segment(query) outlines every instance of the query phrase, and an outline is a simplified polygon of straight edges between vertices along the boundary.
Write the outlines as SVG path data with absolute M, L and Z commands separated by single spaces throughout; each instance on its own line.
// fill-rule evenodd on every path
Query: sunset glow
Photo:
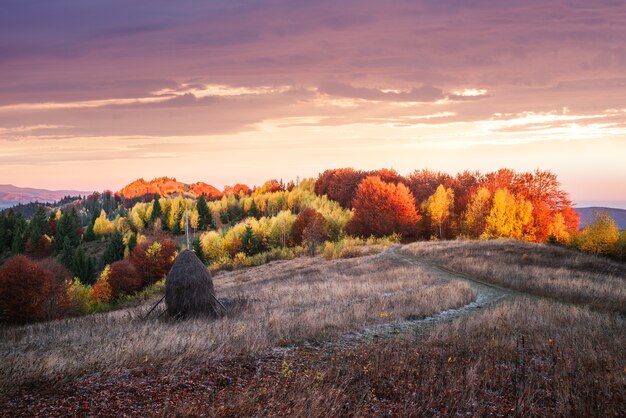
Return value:
M 187 182 L 203 181 L 221 187 L 239 182 L 254 185 L 273 177 L 288 179 L 315 176 L 326 168 L 340 167 L 363 169 L 389 167 L 405 174 L 422 167 L 451 172 L 510 168 L 518 170 L 552 169 L 576 202 L 626 204 L 626 4 L 622 1 L 417 1 L 381 2 L 377 1 L 305 2 L 270 0 L 255 3 L 234 1 L 188 2 L 142 1 L 42 2 L 9 1 L 3 5 L 0 26 L 0 183 L 55 189 L 118 189 L 138 177 L 172 176 Z

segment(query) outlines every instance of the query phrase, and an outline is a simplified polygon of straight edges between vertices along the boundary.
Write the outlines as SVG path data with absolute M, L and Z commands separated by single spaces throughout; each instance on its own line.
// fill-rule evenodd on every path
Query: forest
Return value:
M 518 173 L 508 169 L 483 174 L 466 171 L 455 175 L 429 170 L 417 170 L 405 176 L 389 169 L 370 171 L 343 168 L 323 171 L 317 178 L 292 181 L 270 180 L 255 188 L 239 184 L 221 191 L 205 183 L 185 184 L 166 177 L 147 181 L 139 179 L 117 192 L 94 193 L 83 198 L 68 198 L 56 205 L 38 205 L 29 220 L 18 210 L 6 210 L 0 214 L 0 322 L 24 323 L 104 311 L 149 297 L 162 290 L 164 279 L 180 248 L 187 247 L 187 236 L 194 252 L 213 271 L 261 265 L 270 261 L 323 253 L 326 258 L 349 257 L 360 253 L 359 246 L 366 244 L 387 245 L 427 240 L 467 240 L 510 239 L 571 247 L 582 251 L 623 261 L 626 256 L 626 235 L 608 215 L 599 215 L 595 222 L 580 230 L 578 217 L 566 192 L 561 188 L 556 175 L 548 171 Z

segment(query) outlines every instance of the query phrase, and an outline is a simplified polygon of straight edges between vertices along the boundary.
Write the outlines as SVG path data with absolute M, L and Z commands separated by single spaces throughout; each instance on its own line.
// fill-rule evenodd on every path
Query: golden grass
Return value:
M 626 313 L 626 264 L 595 257 L 565 248 L 543 244 L 533 244 L 507 240 L 467 241 L 458 241 L 422 242 L 407 245 L 402 250 L 423 257 L 458 272 L 467 274 L 501 286 L 570 303 L 585 305 L 598 310 Z
M 284 359 L 284 363 L 292 366 L 289 375 L 253 375 L 243 385 L 226 387 L 213 402 L 179 408 L 184 414 L 215 416 L 240 416 L 283 415 L 285 410 L 294 416 L 575 416 L 595 417 L 623 416 L 626 411 L 626 391 L 624 384 L 626 321 L 621 315 L 601 313 L 548 301 L 519 298 L 513 301 L 507 301 L 474 315 L 440 325 L 415 338 L 387 339 L 361 345 L 351 350 L 330 353 L 321 361 L 310 361 L 296 352 Z
M 377 323 L 431 315 L 448 308 L 462 306 L 474 299 L 475 293 L 467 284 L 460 282 L 444 282 L 414 266 L 402 265 L 396 260 L 383 253 L 355 259 L 324 261 L 321 256 L 274 262 L 259 267 L 215 274 L 214 281 L 217 295 L 235 307 L 234 313 L 218 321 L 202 319 L 175 321 L 152 318 L 143 321 L 143 316 L 156 300 L 152 300 L 137 307 L 83 317 L 25 326 L 0 328 L 0 392 L 31 382 L 43 382 L 58 378 L 67 378 L 95 370 L 121 368 L 146 362 L 167 363 L 171 368 L 193 357 L 215 356 L 227 353 L 253 352 L 284 344 L 290 344 L 306 340 L 322 340 Z

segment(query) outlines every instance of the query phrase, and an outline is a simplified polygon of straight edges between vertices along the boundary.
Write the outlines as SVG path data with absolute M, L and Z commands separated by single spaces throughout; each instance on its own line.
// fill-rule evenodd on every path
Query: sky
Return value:
M 520 170 L 550 169 L 578 204 L 607 204 L 626 207 L 626 2 L 619 0 L 427 0 L 258 1 L 78 0 L 3 0 L 0 16 L 0 183 L 43 188 L 90 190 L 117 189 L 139 177 L 173 176 L 184 182 L 204 181 L 218 187 L 239 182 L 256 185 L 270 178 L 294 179 L 315 176 L 326 168 L 351 167 L 362 169 L 393 168 L 404 175 L 422 167 L 454 173 L 465 170 L 489 171 L 505 167 Z

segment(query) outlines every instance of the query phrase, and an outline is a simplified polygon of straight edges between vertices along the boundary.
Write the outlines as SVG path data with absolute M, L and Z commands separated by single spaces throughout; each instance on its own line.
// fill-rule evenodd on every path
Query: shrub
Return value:
M 110 272 L 110 268 L 111 267 L 107 266 L 100 277 L 96 282 L 91 290 L 91 295 L 92 299 L 96 302 L 109 303 L 112 299 L 112 289 L 108 281 L 108 269 Z
M 202 250 L 205 260 L 208 264 L 212 264 L 225 257 L 228 258 L 228 252 L 225 250 L 223 237 L 218 233 L 214 231 L 209 231 L 201 236 L 200 241 Z
M 127 260 L 122 260 L 111 264 L 108 279 L 108 284 L 110 285 L 112 293 L 112 298 L 115 299 L 124 294 L 133 293 L 141 288 L 141 279 L 134 265 Z
M 57 302 L 60 291 L 59 286 L 55 281 L 53 274 L 21 254 L 10 259 L 0 268 L 0 321 L 10 323 L 26 323 L 48 319 L 51 312 L 51 306 Z
M 246 266 L 247 262 L 246 264 L 247 259 L 246 254 L 242 252 L 238 252 L 233 258 L 233 267 L 236 268 L 240 268 Z
M 58 318 L 69 309 L 68 283 L 72 280 L 72 273 L 55 259 L 51 257 L 38 260 L 38 264 L 44 269 L 51 273 L 54 279 L 55 287 L 55 291 L 48 311 L 47 318 Z
M 601 254 L 606 255 L 614 253 L 619 239 L 619 231 L 614 220 L 608 214 L 602 213 L 597 216 L 596 220 L 585 228 L 579 238 L 579 247 L 582 251 L 591 253 L 597 256 Z
M 177 248 L 177 244 L 171 240 L 167 239 L 163 239 L 160 241 L 146 241 L 141 243 L 136 246 L 130 258 L 130 262 L 134 265 L 141 279 L 141 283 L 142 287 L 156 282 L 162 279 L 169 271 L 175 260 Z
M 84 315 L 93 313 L 106 311 L 109 307 L 106 303 L 95 301 L 93 297 L 93 288 L 91 285 L 83 284 L 77 277 L 69 283 L 68 291 L 69 305 L 69 313 L 75 315 Z

